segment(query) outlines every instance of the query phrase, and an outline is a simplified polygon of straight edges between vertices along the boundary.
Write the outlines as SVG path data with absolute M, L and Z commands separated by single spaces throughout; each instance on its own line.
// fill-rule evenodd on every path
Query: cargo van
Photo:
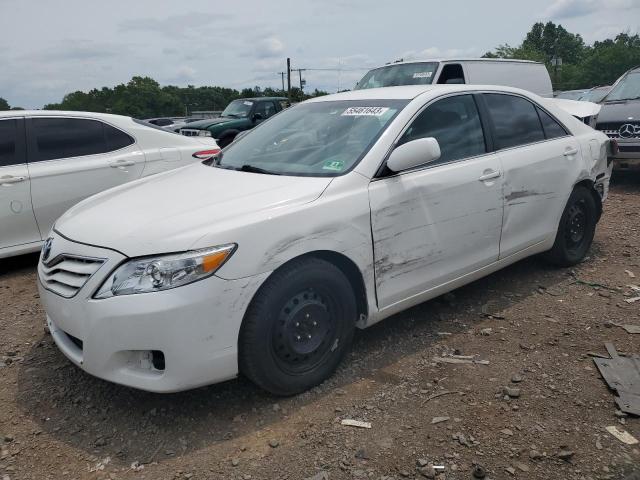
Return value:
M 427 60 L 400 62 L 390 64 L 370 70 L 356 85 L 354 89 L 362 89 L 406 85 L 445 84 L 467 84 L 508 86 L 524 89 L 544 97 L 553 98 L 552 84 L 548 71 L 543 63 L 524 60 L 500 59 L 465 59 L 461 60 Z

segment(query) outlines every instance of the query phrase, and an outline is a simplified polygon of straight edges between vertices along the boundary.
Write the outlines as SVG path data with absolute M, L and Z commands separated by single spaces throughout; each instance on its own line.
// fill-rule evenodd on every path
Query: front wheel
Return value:
M 342 271 L 332 264 L 316 257 L 292 262 L 274 273 L 256 295 L 245 315 L 239 341 L 239 364 L 241 372 L 260 387 L 276 395 L 293 395 L 306 390 L 322 382 L 332 374 L 347 351 L 352 341 L 357 314 L 355 297 L 350 283 Z
M 598 217 L 597 208 L 594 197 L 588 189 L 582 186 L 578 186 L 573 191 L 569 198 L 562 215 L 553 248 L 545 256 L 551 262 L 557 265 L 565 267 L 574 265 L 582 261 L 588 252 L 593 240 Z

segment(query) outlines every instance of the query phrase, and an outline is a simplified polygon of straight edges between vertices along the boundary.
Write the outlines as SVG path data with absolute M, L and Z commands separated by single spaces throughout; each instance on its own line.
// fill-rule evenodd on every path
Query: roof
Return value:
M 417 59 L 391 63 L 373 68 L 374 69 L 387 67 L 402 64 L 422 63 L 433 62 L 486 62 L 490 63 L 494 62 L 507 63 L 518 63 L 539 64 L 539 62 L 529 60 L 517 59 L 491 58 L 433 58 L 431 59 Z
M 131 118 L 127 116 L 103 113 L 79 111 L 42 110 L 12 110 L 8 111 L 0 111 L 0 117 L 13 117 L 28 116 L 32 117 L 39 116 L 75 116 L 100 118 L 109 119 L 118 119 Z
M 415 85 L 399 86 L 376 88 L 357 90 L 339 93 L 315 98 L 308 100 L 304 103 L 331 101 L 354 100 L 411 100 L 420 95 L 431 92 L 442 94 L 470 91 L 497 91 L 530 94 L 532 93 L 521 89 L 503 86 L 489 85 L 457 84 L 437 84 L 435 85 Z
M 266 97 L 259 97 L 241 98 L 236 100 L 240 100 L 255 101 L 266 100 L 274 100 L 278 101 L 283 100 L 287 100 L 287 98 L 285 97 L 268 97 L 264 96 Z

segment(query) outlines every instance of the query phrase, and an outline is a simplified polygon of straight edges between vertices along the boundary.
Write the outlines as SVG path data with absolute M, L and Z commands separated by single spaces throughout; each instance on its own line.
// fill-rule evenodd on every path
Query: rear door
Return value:
M 28 158 L 31 180 L 33 208 L 40 230 L 45 236 L 57 218 L 69 208 L 85 198 L 107 189 L 139 178 L 144 168 L 144 156 L 131 136 L 113 126 L 94 119 L 62 117 L 36 117 L 27 120 L 28 148 Z
M 547 112 L 526 98 L 512 94 L 486 93 L 482 95 L 492 127 L 495 147 L 498 152 L 504 174 L 504 215 L 499 257 L 503 258 L 548 239 L 556 233 L 560 216 L 572 189 L 573 182 L 576 177 L 577 159 L 579 152 L 579 143 L 560 123 Z
M 24 122 L 24 118 L 9 118 L 0 120 L 0 257 L 3 248 L 12 247 L 18 245 L 39 242 L 41 238 L 33 212 L 30 191 L 30 181 L 26 158 L 26 152 Z

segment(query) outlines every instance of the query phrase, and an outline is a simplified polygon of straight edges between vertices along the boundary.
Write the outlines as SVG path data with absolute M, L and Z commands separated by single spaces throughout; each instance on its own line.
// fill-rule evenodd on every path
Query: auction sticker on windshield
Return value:
M 345 116 L 381 116 L 385 114 L 389 109 L 388 107 L 349 107 L 340 115 Z
M 413 78 L 431 78 L 433 73 L 434 72 L 417 72 L 413 74 Z
M 253 104 L 253 102 L 249 101 L 244 101 L 243 104 L 247 106 L 252 106 Z

